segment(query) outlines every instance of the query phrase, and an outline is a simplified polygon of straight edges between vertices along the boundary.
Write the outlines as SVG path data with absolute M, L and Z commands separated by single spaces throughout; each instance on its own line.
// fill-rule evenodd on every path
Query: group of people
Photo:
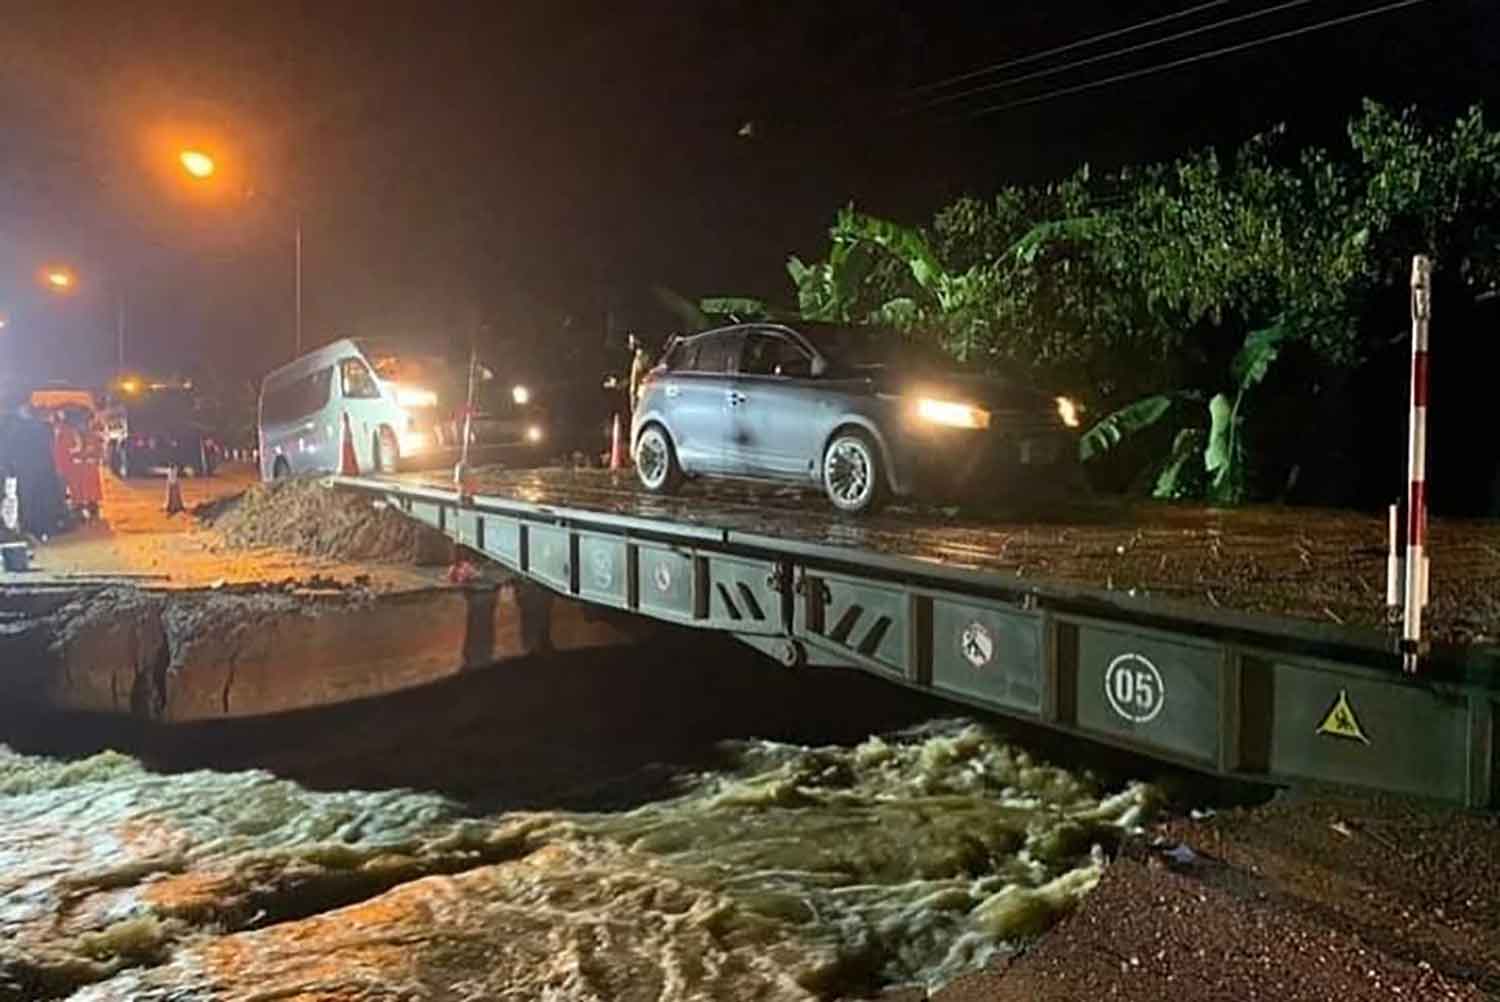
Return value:
M 0 422 L 0 528 L 25 534 L 42 541 L 69 526 L 75 518 L 97 519 L 102 499 L 100 472 L 102 439 L 92 414 L 81 408 L 65 408 L 46 413 L 33 406 L 28 396 L 11 402 Z

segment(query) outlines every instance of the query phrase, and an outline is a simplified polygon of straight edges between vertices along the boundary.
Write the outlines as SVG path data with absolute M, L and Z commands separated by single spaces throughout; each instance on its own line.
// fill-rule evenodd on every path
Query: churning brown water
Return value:
M 440 795 L 405 791 L 315 792 L 262 771 L 153 773 L 130 757 L 110 752 L 75 761 L 0 752 L 0 999 L 242 1000 L 547 999 L 563 1000 L 818 999 L 871 991 L 886 983 L 939 983 L 1038 933 L 1094 886 L 1107 848 L 1152 809 L 1157 794 L 1145 783 L 1103 790 L 1089 777 L 1046 765 L 972 721 L 942 721 L 844 746 L 806 747 L 762 741 L 726 745 L 720 769 L 675 774 L 669 795 L 629 810 L 505 812 L 476 817 Z

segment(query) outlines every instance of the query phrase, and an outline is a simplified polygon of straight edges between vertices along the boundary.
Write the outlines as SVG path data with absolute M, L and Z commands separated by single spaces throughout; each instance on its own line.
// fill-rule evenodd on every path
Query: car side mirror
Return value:
M 813 377 L 821 377 L 827 372 L 827 362 L 822 356 L 816 356 L 811 360 L 810 369 L 810 375 Z

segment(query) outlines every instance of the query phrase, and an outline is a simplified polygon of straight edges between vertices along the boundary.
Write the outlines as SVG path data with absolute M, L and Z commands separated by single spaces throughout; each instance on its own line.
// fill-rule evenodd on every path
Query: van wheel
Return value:
M 865 514 L 877 509 L 884 500 L 886 486 L 876 446 L 867 433 L 856 430 L 847 430 L 839 433 L 830 441 L 824 455 L 822 469 L 825 492 L 834 506 L 840 511 L 852 514 Z
M 382 426 L 375 435 L 373 446 L 373 464 L 374 472 L 382 474 L 396 474 L 399 463 L 399 445 L 393 431 L 388 427 Z
M 636 446 L 635 465 L 638 478 L 645 489 L 654 493 L 671 494 L 677 491 L 683 481 L 683 472 L 678 462 L 674 448 L 664 429 L 659 424 L 650 424 L 642 431 Z
M 282 457 L 278 457 L 273 464 L 272 478 L 275 482 L 287 479 L 290 475 L 289 463 Z

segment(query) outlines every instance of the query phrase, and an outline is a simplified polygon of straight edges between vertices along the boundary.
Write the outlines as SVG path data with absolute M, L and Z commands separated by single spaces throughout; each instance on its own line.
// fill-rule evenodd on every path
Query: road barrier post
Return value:
M 1427 568 L 1425 550 L 1427 521 L 1426 472 L 1426 424 L 1428 401 L 1429 328 L 1431 311 L 1431 261 L 1425 254 L 1413 257 L 1411 284 L 1412 351 L 1408 441 L 1408 471 L 1403 609 L 1403 631 L 1400 645 L 1404 671 L 1414 675 L 1419 669 L 1422 644 L 1421 638 L 1422 613 L 1426 591 Z

